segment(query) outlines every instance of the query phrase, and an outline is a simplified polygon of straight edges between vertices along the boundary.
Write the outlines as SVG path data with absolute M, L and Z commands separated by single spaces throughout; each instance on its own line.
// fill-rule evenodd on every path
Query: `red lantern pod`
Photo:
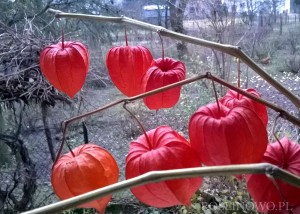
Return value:
M 74 158 L 70 152 L 60 157 L 56 163 L 52 170 L 51 181 L 55 194 L 62 200 L 67 199 L 99 188 L 118 182 L 119 170 L 116 161 L 110 153 L 104 149 L 94 144 L 84 144 L 72 150 L 75 156 Z M 89 208 L 91 207 L 97 209 L 98 213 L 103 213 L 112 196 L 110 195 L 79 206 L 82 207 Z
M 79 42 L 59 42 L 58 44 L 52 45 L 43 49 L 40 56 L 40 66 L 41 70 L 50 83 L 57 89 L 65 93 L 72 98 L 74 97 L 77 92 L 81 89 L 84 84 L 87 75 L 89 64 L 89 57 L 87 48 L 83 44 Z
M 284 182 L 278 179 L 276 181 L 286 201 L 285 203 L 283 199 L 273 183 L 266 175 L 256 174 L 258 175 L 251 175 L 247 176 L 247 188 L 251 196 L 256 203 L 257 210 L 260 212 L 265 212 L 272 213 L 273 210 L 279 210 L 283 211 L 289 209 L 293 209 L 300 206 L 300 188 L 295 187 Z M 300 176 L 300 145 L 296 143 L 291 141 L 287 137 L 283 137 L 279 142 L 269 144 L 263 158 L 261 162 L 268 163 L 275 165 L 297 176 Z
M 153 90 L 185 79 L 186 71 L 184 63 L 175 60 L 171 58 L 161 58 L 156 60 L 148 70 L 143 78 L 143 87 L 145 92 Z M 181 86 L 170 89 L 166 91 L 144 98 L 144 103 L 149 109 L 156 110 L 163 108 L 170 108 L 174 106 L 178 102 L 180 95 Z
M 229 90 L 225 96 L 220 99 L 219 100 L 220 103 L 230 108 L 237 106 L 243 106 L 252 108 L 252 110 L 254 110 L 262 121 L 265 126 L 267 126 L 268 120 L 267 107 L 262 104 L 255 101 L 233 90 Z M 247 92 L 258 97 L 260 97 L 260 96 L 255 89 L 250 88 L 245 90 Z
M 260 161 L 266 149 L 268 142 L 267 132 L 263 123 L 254 111 L 248 108 L 242 106 L 234 107 L 230 109 L 225 106 L 220 104 L 220 112 L 217 103 L 213 103 L 199 108 L 192 116 L 189 123 L 189 133 L 191 145 L 201 158 L 202 163 L 208 166 L 221 165 L 255 163 Z
M 199 159 L 196 154 L 191 148 L 187 140 L 169 127 L 167 126 L 161 126 L 157 128 L 146 132 L 149 139 L 149 143 L 144 135 L 140 136 L 137 140 L 131 142 L 129 152 L 126 158 L 126 180 L 140 175 L 150 171 L 165 170 L 184 168 L 199 167 L 200 163 Z M 200 186 L 203 178 L 191 178 L 189 179 L 179 179 L 159 182 L 136 187 L 131 189 L 132 192 L 139 201 L 154 207 L 161 208 L 184 204 L 185 205 L 191 205 L 190 199 Z
M 106 63 L 108 71 L 112 81 L 119 90 L 125 95 L 129 97 L 137 95 L 143 92 L 142 86 L 141 84 L 142 78 L 145 73 L 150 66 L 153 60 L 151 52 L 146 48 L 142 46 L 127 46 L 123 47 L 119 46 L 118 47 L 114 47 L 109 50 L 106 57 Z

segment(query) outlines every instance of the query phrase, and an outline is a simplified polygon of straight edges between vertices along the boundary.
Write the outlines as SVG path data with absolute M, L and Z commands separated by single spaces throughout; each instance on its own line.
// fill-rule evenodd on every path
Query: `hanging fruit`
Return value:
M 233 90 L 229 90 L 226 94 L 225 96 L 220 99 L 219 98 L 219 102 L 229 108 L 231 108 L 237 106 L 243 106 L 251 108 L 253 110 L 254 110 L 262 121 L 265 126 L 267 126 L 268 120 L 267 107 L 262 104 L 251 99 Z M 244 90 L 247 92 L 258 97 L 260 97 L 260 96 L 256 90 L 251 88 Z
M 145 92 L 153 90 L 185 79 L 186 71 L 184 63 L 175 60 L 171 58 L 161 58 L 154 61 L 152 65 L 147 71 L 143 79 L 143 87 Z M 163 108 L 170 108 L 174 106 L 178 102 L 180 95 L 181 86 L 170 89 L 166 91 L 144 98 L 144 102 L 147 107 L 152 110 L 157 110 Z
M 203 164 L 208 166 L 219 165 L 238 164 L 255 163 L 260 161 L 266 149 L 268 142 L 267 132 L 263 123 L 254 111 L 243 106 L 234 107 L 230 109 L 221 104 L 214 103 L 199 108 L 191 117 L 189 123 L 189 133 L 191 145 L 201 158 Z
M 106 65 L 110 76 L 112 81 L 119 90 L 125 95 L 129 97 L 138 95 L 143 92 L 141 84 L 142 78 L 146 71 L 150 66 L 153 60 L 151 52 L 146 48 L 142 46 L 128 46 L 127 37 L 126 38 L 126 47 L 119 46 L 111 48 L 108 52 L 106 58 Z
M 55 194 L 62 200 L 70 198 L 114 183 L 118 182 L 119 170 L 116 161 L 110 153 L 104 149 L 94 144 L 85 144 L 75 148 L 70 152 L 60 157 L 52 169 L 51 181 Z M 79 207 L 94 208 L 100 213 L 104 213 L 105 208 L 111 199 L 112 196 L 110 195 L 82 205 Z
M 191 148 L 187 140 L 169 127 L 167 126 L 161 126 L 152 130 L 151 130 L 146 133 L 148 137 L 144 135 L 140 136 L 137 140 L 131 142 L 129 152 L 126 158 L 126 180 L 140 175 L 150 171 L 165 170 L 184 168 L 199 167 L 200 163 L 199 158 Z M 180 179 L 158 182 L 159 183 L 148 184 L 130 189 L 137 199 L 144 203 L 154 207 L 160 208 L 183 204 L 187 206 L 191 204 L 190 200 L 192 196 L 200 186 L 202 178 L 192 178 L 188 179 Z
M 275 179 L 282 194 L 284 198 L 283 199 L 276 187 L 271 180 L 261 173 L 256 175 L 251 175 L 247 176 L 247 188 L 251 196 L 255 202 L 259 202 L 257 208 L 258 212 L 269 212 L 269 209 L 276 210 L 280 209 L 283 211 L 289 209 L 293 209 L 300 206 L 300 188 L 295 187 L 284 182 L 278 179 Z M 287 137 L 283 137 L 280 142 L 270 143 L 268 146 L 263 158 L 261 162 L 268 163 L 275 165 L 297 176 L 300 176 L 300 144 L 290 141 Z M 268 204 L 273 206 L 261 206 L 264 205 L 268 205 Z
M 88 72 L 89 62 L 89 56 L 87 48 L 83 44 L 79 42 L 65 42 L 63 41 L 53 45 L 47 47 L 42 50 L 40 57 L 40 66 L 41 70 L 50 83 L 57 89 L 65 93 L 70 97 L 73 98 L 78 91 L 83 87 Z

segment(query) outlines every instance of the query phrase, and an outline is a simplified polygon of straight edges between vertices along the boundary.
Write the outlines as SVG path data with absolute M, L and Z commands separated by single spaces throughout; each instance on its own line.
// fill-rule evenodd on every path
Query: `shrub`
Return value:
M 295 74 L 300 73 L 300 56 L 298 55 L 294 56 L 291 56 L 288 60 L 287 58 L 286 64 L 288 73 L 289 72 L 291 72 Z

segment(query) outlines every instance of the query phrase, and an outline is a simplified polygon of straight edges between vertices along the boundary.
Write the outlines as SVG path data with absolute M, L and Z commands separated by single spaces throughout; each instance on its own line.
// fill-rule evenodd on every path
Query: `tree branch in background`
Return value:
M 51 133 L 49 126 L 49 122 L 48 122 L 47 118 L 49 118 L 48 111 L 48 105 L 46 103 L 42 102 L 41 105 L 42 121 L 43 121 L 44 129 L 45 134 L 49 150 L 53 163 L 55 159 L 55 155 L 53 143 Z
M 243 62 L 251 68 L 261 77 L 274 87 L 290 100 L 299 110 L 300 107 L 300 98 L 294 94 L 281 84 L 277 81 L 265 71 L 258 65 L 246 54 L 238 47 L 236 46 L 221 44 L 190 36 L 189 36 L 169 30 L 165 28 L 143 22 L 126 17 L 119 17 L 99 16 L 82 14 L 74 13 L 64 13 L 60 11 L 49 9 L 48 11 L 55 14 L 59 18 L 73 18 L 82 19 L 93 20 L 101 22 L 110 22 L 122 24 L 126 23 L 146 29 L 157 32 L 164 36 L 183 41 L 220 51 L 241 59 Z

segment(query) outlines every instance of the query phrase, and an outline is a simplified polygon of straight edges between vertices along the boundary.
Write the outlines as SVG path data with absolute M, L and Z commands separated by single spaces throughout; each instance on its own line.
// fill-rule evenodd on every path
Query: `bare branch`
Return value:
M 52 204 L 23 213 L 24 214 L 36 214 L 57 213 L 70 208 L 78 206 L 82 204 L 126 189 L 146 184 L 168 180 L 184 178 L 224 175 L 245 174 L 269 174 L 276 178 L 278 178 L 296 187 L 300 188 L 300 178 L 278 167 L 271 164 L 263 163 L 258 164 L 254 164 L 236 165 L 224 166 L 202 167 L 185 169 L 181 169 L 158 171 L 152 171 L 144 174 L 137 177 L 122 181 L 81 195 Z
M 280 113 L 281 117 L 287 120 L 300 127 L 300 120 L 287 112 L 281 108 L 265 100 L 247 92 L 244 90 L 230 84 L 226 82 L 221 79 L 214 76 L 209 72 L 204 75 L 200 75 L 187 79 L 165 86 L 136 96 L 128 98 L 117 100 L 104 106 L 97 109 L 80 115 L 67 120 L 63 122 L 63 133 L 62 142 L 56 156 L 53 166 L 54 166 L 59 158 L 63 148 L 66 139 L 67 129 L 69 125 L 73 122 L 82 118 L 90 116 L 94 114 L 98 113 L 115 106 L 122 103 L 126 103 L 141 99 L 167 90 L 173 88 L 191 83 L 205 78 L 212 79 L 220 84 L 229 88 L 241 94 L 262 104 Z
M 165 28 L 154 25 L 126 17 L 114 17 L 104 16 L 90 15 L 75 13 L 66 13 L 56 10 L 49 9 L 48 11 L 55 14 L 59 18 L 73 18 L 80 19 L 93 20 L 101 22 L 110 22 L 122 24 L 125 23 L 137 26 L 148 30 L 155 31 L 159 33 L 163 36 L 187 42 L 209 48 L 217 50 L 239 58 L 247 65 L 251 68 L 260 76 L 279 91 L 284 95 L 298 108 L 300 108 L 300 98 L 298 97 L 282 85 L 266 72 L 258 65 L 246 54 L 238 47 L 236 46 L 221 44 L 198 38 L 186 35 L 169 30 Z

